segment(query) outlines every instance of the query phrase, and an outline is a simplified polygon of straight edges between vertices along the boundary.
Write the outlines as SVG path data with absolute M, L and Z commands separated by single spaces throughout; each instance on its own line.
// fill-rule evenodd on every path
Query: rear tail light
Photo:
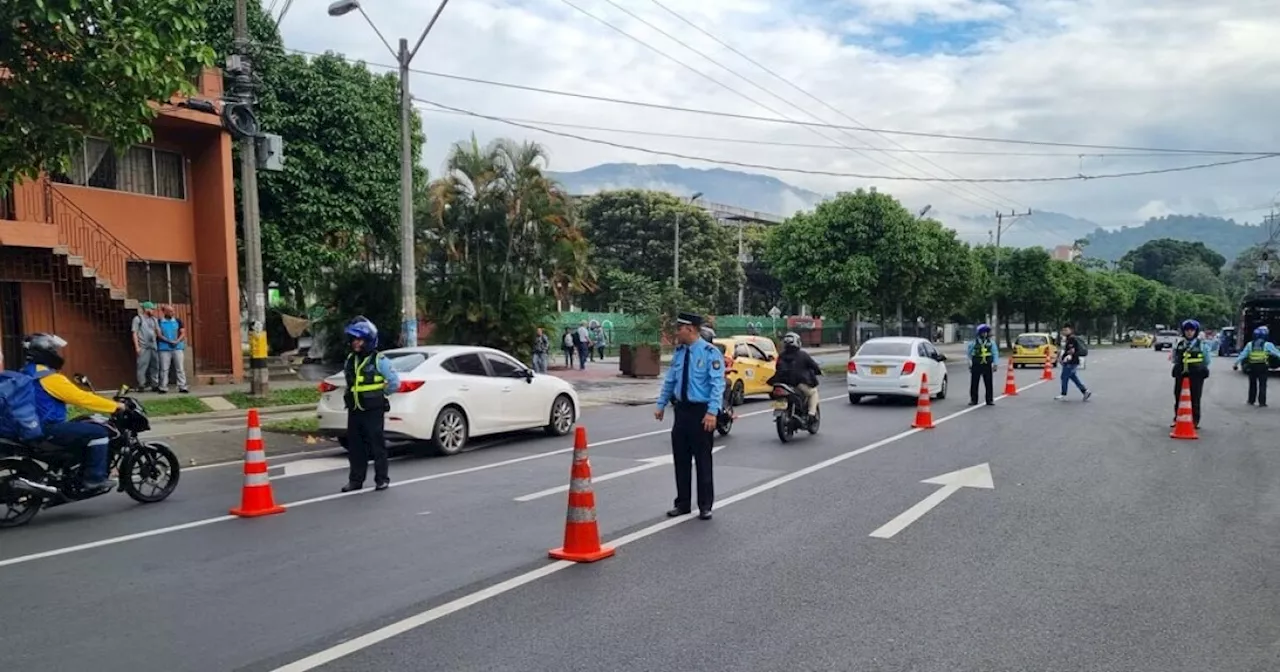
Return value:
M 401 381 L 397 390 L 398 393 L 407 393 L 412 392 L 422 387 L 425 381 Z
M 847 372 L 851 374 L 857 374 L 857 366 L 854 361 L 850 360 L 847 365 Z
M 786 396 L 786 390 L 781 387 L 774 387 L 772 392 L 772 396 L 777 397 L 782 397 Z
M 319 393 L 323 394 L 335 391 L 339 388 L 337 386 L 327 381 L 322 381 L 318 387 Z
M 916 368 L 916 365 L 914 361 L 907 361 L 904 365 L 902 371 L 902 375 L 910 375 L 914 373 Z

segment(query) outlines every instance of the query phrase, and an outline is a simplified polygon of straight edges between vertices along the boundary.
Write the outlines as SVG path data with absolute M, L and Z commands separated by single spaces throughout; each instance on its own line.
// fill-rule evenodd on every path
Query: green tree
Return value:
M 1247 249 L 1234 259 L 1223 275 L 1224 294 L 1231 306 L 1238 305 L 1243 298 L 1245 294 L 1258 288 L 1259 284 L 1259 266 L 1265 256 L 1273 276 L 1280 268 L 1274 250 L 1269 250 L 1261 244 Z
M 0 3 L 0 72 L 6 72 L 0 83 L 0 193 L 18 178 L 34 178 L 42 172 L 68 171 L 70 147 L 85 134 L 102 136 L 121 148 L 151 139 L 150 123 L 158 113 L 152 102 L 166 102 L 175 94 L 192 94 L 194 74 L 213 63 L 213 52 L 200 41 L 205 27 L 201 15 L 202 3 L 195 0 L 131 0 L 125 3 L 108 0 L 21 0 Z
M 1206 266 L 1216 275 L 1225 263 L 1223 256 L 1208 248 L 1201 242 L 1194 243 L 1178 240 L 1164 238 L 1149 241 L 1125 254 L 1120 260 L 1121 266 L 1140 276 L 1167 284 L 1171 283 L 1171 275 L 1175 269 L 1190 263 L 1200 263 Z
M 1009 324 L 1013 312 L 1020 313 L 1023 317 L 1025 329 L 1030 330 L 1032 323 L 1039 324 L 1044 321 L 1058 316 L 1065 312 L 1067 293 L 1060 281 L 1060 276 L 1054 273 L 1055 266 L 1050 254 L 1042 248 L 1034 247 L 1014 250 L 1007 264 L 1002 263 L 1001 273 L 1007 272 L 1012 310 L 1002 312 L 1007 341 L 1009 338 Z
M 922 317 L 931 322 L 948 320 L 958 313 L 962 313 L 974 293 L 986 294 L 980 280 L 985 280 L 977 257 L 967 244 L 960 241 L 955 231 L 946 228 L 933 219 L 920 222 L 921 233 L 931 252 L 923 258 L 933 263 L 923 270 L 927 283 L 911 301 L 912 315 Z
M 1213 297 L 1221 297 L 1225 295 L 1225 289 L 1222 278 L 1206 265 L 1198 262 L 1188 262 L 1175 267 L 1169 272 L 1168 283 L 1173 288 Z
M 630 189 L 602 192 L 587 198 L 580 204 L 579 215 L 590 246 L 593 263 L 600 268 L 616 268 L 659 282 L 671 283 L 674 266 L 675 227 L 678 219 L 680 230 L 680 262 L 679 287 L 689 296 L 711 297 L 713 306 L 725 306 L 731 297 L 734 305 L 741 275 L 737 260 L 736 236 L 703 210 L 671 195 L 661 192 Z M 595 302 L 608 302 L 607 278 L 602 287 L 605 291 Z
M 431 184 L 431 237 L 436 246 L 426 263 L 431 269 L 425 289 L 427 312 L 436 327 L 434 338 L 444 342 L 476 344 L 498 348 L 523 357 L 529 353 L 533 328 L 545 322 L 553 306 L 547 280 L 555 275 L 553 250 L 562 245 L 585 246 L 570 199 L 555 182 L 545 177 L 544 151 L 537 144 L 498 140 L 483 148 L 474 140 L 453 145 L 442 177 Z

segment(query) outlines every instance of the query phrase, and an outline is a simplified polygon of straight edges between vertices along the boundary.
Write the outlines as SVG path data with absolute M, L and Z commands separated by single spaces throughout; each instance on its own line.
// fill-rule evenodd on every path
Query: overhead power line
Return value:
M 1123 178 L 1191 171 L 1246 163 L 1280 157 L 1280 153 L 1247 156 L 1228 160 L 1168 168 L 1093 175 L 1081 174 L 1068 176 L 979 178 L 946 178 L 878 175 L 775 166 L 706 157 L 643 147 L 553 130 L 494 116 L 486 115 L 420 98 L 413 98 L 418 102 L 465 115 L 561 137 L 628 150 L 669 157 L 737 167 L 792 173 L 873 180 L 954 183 L 1042 183 L 1080 181 Z
M 1169 148 L 1045 141 L 889 129 L 789 120 L 639 101 L 566 91 L 411 68 L 413 74 L 510 89 L 586 100 L 707 116 L 798 126 L 809 126 L 895 135 L 974 142 L 1103 150 L 1125 152 L 1143 152 L 1202 155 L 1254 157 L 1268 157 L 1278 155 L 1280 151 L 1257 151 L 1217 150 L 1186 148 Z M 369 66 L 394 71 L 398 66 L 337 56 L 350 62 L 362 62 Z M 297 49 L 285 48 L 286 52 L 315 57 L 324 55 Z

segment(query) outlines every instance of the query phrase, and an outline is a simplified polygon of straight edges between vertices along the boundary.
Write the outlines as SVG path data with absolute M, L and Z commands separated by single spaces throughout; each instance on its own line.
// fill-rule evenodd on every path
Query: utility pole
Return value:
M 242 209 L 248 302 L 250 358 L 250 391 L 252 396 L 265 396 L 269 390 L 269 378 L 267 364 L 268 349 L 265 328 L 266 315 L 258 195 L 256 138 L 250 134 L 243 134 L 240 139 Z M 252 67 L 249 57 L 250 45 L 247 16 L 247 0 L 236 0 L 234 19 L 234 47 L 235 53 L 234 96 L 248 111 L 254 101 Z
M 1012 211 L 1008 214 L 1004 214 L 998 211 L 996 212 L 997 225 L 995 229 L 995 255 L 993 281 L 992 316 L 992 329 L 998 333 L 999 328 L 998 297 L 1001 242 L 1001 235 L 1004 228 L 1003 223 L 1004 219 L 1011 219 L 1032 215 L 1029 208 L 1025 213 L 1017 213 Z

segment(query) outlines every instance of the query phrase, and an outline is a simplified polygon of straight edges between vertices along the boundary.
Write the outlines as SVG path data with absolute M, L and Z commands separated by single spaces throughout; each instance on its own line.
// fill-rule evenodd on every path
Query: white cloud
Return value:
M 1274 111 L 1280 104 L 1280 53 L 1270 45 L 1280 28 L 1273 0 L 1018 0 L 793 0 L 782 2 L 727 0 L 661 2 L 865 125 L 880 128 L 1100 144 L 1217 148 L 1259 151 L 1280 149 Z M 557 0 L 469 0 L 450 4 L 413 63 L 415 68 L 612 97 L 762 116 L 776 115 L 601 25 Z M 1132 224 L 1164 202 L 1170 209 L 1220 207 L 1238 219 L 1255 219 L 1280 187 L 1279 159 L 1211 170 L 1112 180 L 1029 184 L 945 185 L 766 172 L 798 186 L 826 193 L 874 185 L 916 208 L 928 203 L 939 213 L 979 215 L 1010 208 L 1059 211 L 1110 225 Z M 884 137 L 644 109 L 498 88 L 415 75 L 411 84 L 414 95 L 492 115 L 699 135 L 894 148 Z M 570 0 L 706 74 L 791 118 L 855 125 L 724 49 L 647 0 L 614 0 L 802 109 L 791 107 L 688 51 L 600 0 Z M 633 145 L 756 164 L 879 175 L 952 176 L 917 155 L 773 147 L 565 130 Z M 1017 177 L 1125 172 L 1213 161 L 1214 157 L 1142 158 L 1080 157 L 1077 150 L 888 136 L 911 148 L 994 151 L 1061 151 L 1061 156 L 926 155 L 928 159 L 966 177 Z M 711 165 L 595 145 L 453 115 L 423 113 L 429 138 L 425 159 L 434 171 L 441 165 L 450 144 L 475 132 L 482 141 L 501 136 L 534 139 L 549 147 L 555 170 L 574 170 L 609 161 Z M 376 63 L 394 61 L 358 14 L 328 18 L 322 4 L 296 3 L 281 26 L 287 46 L 308 51 L 333 50 Z M 920 18 L 935 22 L 996 21 L 984 40 L 958 53 L 885 54 L 883 45 L 919 44 L 911 24 Z M 437 4 L 420 0 L 367 0 L 365 8 L 389 39 L 415 39 Z

